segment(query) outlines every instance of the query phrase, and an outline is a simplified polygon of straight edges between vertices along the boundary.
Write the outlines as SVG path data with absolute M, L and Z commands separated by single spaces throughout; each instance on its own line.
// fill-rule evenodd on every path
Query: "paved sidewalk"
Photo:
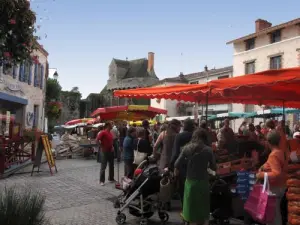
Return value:
M 115 225 L 116 209 L 113 208 L 112 200 L 114 196 L 118 195 L 120 191 L 115 189 L 113 184 L 108 183 L 102 187 L 99 183 L 99 177 L 100 165 L 93 160 L 77 159 L 70 159 L 66 160 L 57 160 L 58 173 L 53 176 L 50 175 L 47 165 L 45 164 L 41 167 L 42 172 L 38 174 L 35 172 L 32 178 L 29 173 L 31 166 L 25 169 L 23 174 L 14 175 L 4 180 L 0 180 L 0 190 L 6 185 L 8 186 L 15 185 L 23 187 L 28 186 L 40 191 L 47 196 L 46 203 L 47 216 L 49 217 L 53 225 Z M 175 212 L 170 212 L 170 224 L 178 225 L 182 223 L 179 217 L 178 208 Z M 139 224 L 139 220 L 127 214 L 127 224 Z M 148 224 L 160 224 L 156 215 Z M 123 162 L 120 165 L 120 175 L 123 176 Z M 115 178 L 117 178 L 117 169 L 115 166 Z

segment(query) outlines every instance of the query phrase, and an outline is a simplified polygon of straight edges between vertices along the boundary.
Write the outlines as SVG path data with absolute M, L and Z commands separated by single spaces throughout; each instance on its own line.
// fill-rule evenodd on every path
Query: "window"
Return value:
M 21 64 L 19 70 L 19 81 L 23 82 L 27 82 L 30 83 L 31 75 L 31 63 L 29 62 L 25 62 Z
M 270 34 L 271 42 L 271 43 L 275 43 L 281 41 L 281 30 L 278 30 L 274 31 L 274 32 Z
M 24 67 L 24 76 L 22 81 L 24 82 L 28 82 L 29 78 L 31 74 L 31 63 L 29 62 L 25 62 Z
M 41 85 L 41 74 L 42 70 L 41 69 L 41 65 L 39 64 L 35 64 L 34 69 L 34 86 L 36 87 L 40 87 Z
M 219 79 L 224 79 L 229 78 L 229 75 L 224 75 L 226 76 L 221 76 L 217 78 Z
M 282 66 L 282 57 L 281 55 L 279 56 L 275 56 L 270 58 L 270 69 L 280 69 Z
M 250 62 L 246 63 L 245 64 L 245 74 L 251 74 L 255 73 L 255 61 Z
M 249 39 L 245 41 L 246 49 L 246 51 L 250 50 L 255 48 L 255 38 L 251 38 L 253 39 Z
M 190 82 L 190 84 L 199 84 L 199 81 L 193 81 L 195 82 Z

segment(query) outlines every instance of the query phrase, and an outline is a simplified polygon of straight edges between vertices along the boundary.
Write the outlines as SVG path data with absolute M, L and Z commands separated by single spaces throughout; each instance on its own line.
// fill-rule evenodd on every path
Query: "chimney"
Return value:
M 262 30 L 267 28 L 272 27 L 272 23 L 268 22 L 267 20 L 259 19 L 255 21 L 255 32 L 258 32 Z
M 208 66 L 206 64 L 204 68 L 205 72 L 209 71 L 208 70 Z
M 148 52 L 148 71 L 153 71 L 154 69 L 154 53 L 152 52 Z
M 180 72 L 179 78 L 182 80 L 184 79 L 184 75 L 183 72 Z

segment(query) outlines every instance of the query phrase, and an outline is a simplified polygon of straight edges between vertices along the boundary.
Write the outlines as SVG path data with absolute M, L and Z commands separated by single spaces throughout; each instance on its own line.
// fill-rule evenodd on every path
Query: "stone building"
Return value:
M 86 99 L 81 100 L 80 105 L 80 118 L 86 118 L 90 117 L 91 113 L 95 110 L 100 107 L 104 107 L 102 104 L 102 102 L 101 95 L 97 93 L 92 93 L 88 95 Z
M 80 118 L 80 106 L 81 96 L 80 92 L 68 91 L 62 91 L 61 93 L 60 100 L 62 103 L 62 109 L 60 117 L 57 122 L 57 124 L 63 124 L 71 120 Z
M 183 72 L 179 76 L 163 79 L 153 86 L 169 86 L 179 84 L 198 84 L 205 83 L 211 80 L 222 79 L 232 77 L 233 71 L 233 67 L 229 66 L 221 68 L 215 68 L 209 69 L 205 66 L 204 71 L 183 75 Z M 188 103 L 178 104 L 178 101 L 165 99 L 157 100 L 159 99 L 151 99 L 151 106 L 159 108 L 168 110 L 168 116 L 172 117 L 183 116 L 192 116 L 194 111 L 193 104 Z M 220 104 L 218 105 L 208 105 L 208 112 L 210 115 L 227 112 L 231 110 L 231 104 Z M 199 115 L 203 115 L 205 112 L 201 104 L 198 109 Z
M 122 105 L 130 103 L 131 104 L 150 104 L 150 100 L 122 99 L 117 99 L 113 97 L 113 92 L 114 90 L 138 88 L 151 86 L 159 81 L 155 73 L 154 66 L 154 53 L 149 51 L 148 55 L 148 59 L 144 58 L 132 60 L 128 60 L 112 59 L 109 68 L 109 78 L 107 82 L 106 89 L 109 96 L 110 106 L 118 105 Z
M 0 66 L 0 107 L 1 111 L 0 114 L 2 122 L 1 124 L 1 133 L 9 132 L 11 136 L 12 133 L 16 134 L 26 128 L 38 127 L 40 130 L 44 130 L 45 106 L 45 91 L 46 81 L 48 74 L 48 53 L 41 45 L 37 44 L 37 48 L 31 55 L 36 59 L 33 63 L 29 61 L 28 62 L 24 62 L 18 65 L 9 66 L 6 64 Z M 10 127 L 8 122 L 9 120 L 13 121 L 10 124 L 15 127 Z
M 265 20 L 259 19 L 255 21 L 255 32 L 228 42 L 227 44 L 232 44 L 234 49 L 233 60 L 233 76 L 239 76 L 263 71 L 271 69 L 290 68 L 300 66 L 300 18 L 298 18 L 293 20 L 274 26 L 269 22 Z M 261 107 L 252 105 L 233 104 L 233 111 L 240 112 L 245 112 L 261 110 Z M 237 128 L 240 124 L 237 120 L 235 124 Z M 294 119 L 292 115 L 288 120 L 292 121 Z

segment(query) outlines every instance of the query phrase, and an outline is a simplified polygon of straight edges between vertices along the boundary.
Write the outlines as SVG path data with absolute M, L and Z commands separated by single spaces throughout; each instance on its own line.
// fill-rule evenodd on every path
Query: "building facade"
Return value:
M 95 110 L 100 107 L 104 107 L 102 106 L 101 95 L 97 93 L 92 93 L 88 95 L 86 99 L 81 100 L 80 105 L 80 118 L 86 118 L 90 117 L 91 113 Z
M 157 119 L 160 121 L 164 121 L 166 116 L 173 117 L 179 116 L 180 114 L 179 110 L 178 109 L 178 101 L 174 100 L 162 99 L 151 99 L 150 105 L 153 107 L 168 110 L 167 115 L 160 115 L 160 118 Z M 187 84 L 188 82 L 184 77 L 184 75 L 182 74 L 177 77 L 171 78 L 166 78 L 158 82 L 156 82 L 158 83 L 152 86 L 154 87 L 160 87 L 176 85 L 181 84 Z
M 113 97 L 113 92 L 114 90 L 138 88 L 151 86 L 159 81 L 155 73 L 154 66 L 154 53 L 149 51 L 148 55 L 148 59 L 144 58 L 133 60 L 128 60 L 112 59 L 109 68 L 109 78 L 107 84 L 105 88 L 107 93 L 109 93 L 110 99 L 110 106 L 118 105 L 131 104 L 145 104 L 149 105 L 151 101 L 141 99 L 137 100 L 133 99 L 118 99 Z
M 274 26 L 269 22 L 265 20 L 259 19 L 255 21 L 255 32 L 253 33 L 226 43 L 228 44 L 233 44 L 234 51 L 233 60 L 233 76 L 239 76 L 263 71 L 271 69 L 290 68 L 300 66 L 300 18 Z M 260 110 L 261 108 L 258 106 L 237 104 L 233 104 L 233 111 L 239 112 Z M 237 127 L 240 123 L 236 123 Z
M 167 78 L 158 82 L 155 86 L 169 86 L 177 84 L 198 84 L 205 83 L 211 80 L 222 79 L 232 77 L 233 71 L 233 66 L 227 66 L 229 67 L 208 69 L 206 66 L 203 71 L 184 75 L 182 74 L 176 77 L 172 78 Z M 151 106 L 160 108 L 168 110 L 168 116 L 172 117 L 185 116 L 190 116 L 194 115 L 194 105 L 190 103 L 182 103 L 179 110 L 179 103 L 176 101 L 161 99 L 162 100 L 152 99 L 151 102 Z M 218 105 L 208 105 L 208 114 L 211 115 L 215 115 L 215 114 L 227 112 L 231 110 L 231 105 L 225 104 Z M 204 105 L 199 105 L 198 112 L 200 116 L 205 114 L 205 109 Z M 182 111 L 183 108 L 185 112 Z
M 48 61 L 47 63 L 48 53 L 42 46 L 38 45 L 38 49 L 31 54 L 35 58 L 34 63 L 28 62 L 21 63 L 20 65 L 9 66 L 6 64 L 0 65 L 0 105 L 1 113 L 0 113 L 2 121 L 0 130 L 2 135 L 22 133 L 23 128 L 30 128 L 35 127 L 41 130 L 44 130 L 45 107 L 44 103 L 45 97 L 45 82 L 48 75 Z M 8 124 L 12 125 L 14 127 L 10 127 Z

